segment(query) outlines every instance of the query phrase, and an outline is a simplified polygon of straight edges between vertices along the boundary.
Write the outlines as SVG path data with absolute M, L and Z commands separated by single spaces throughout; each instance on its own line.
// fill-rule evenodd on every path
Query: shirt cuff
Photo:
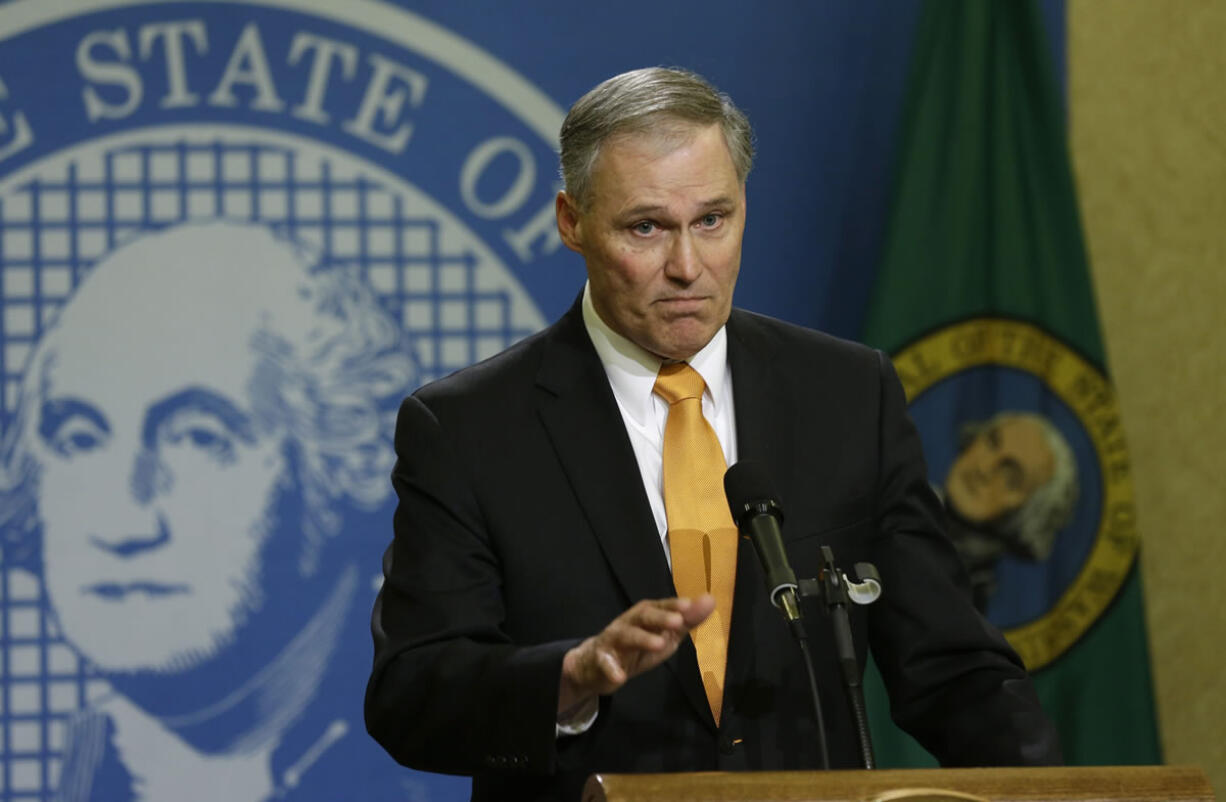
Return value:
M 593 696 L 589 701 L 577 710 L 563 718 L 559 715 L 556 725 L 556 737 L 560 738 L 568 736 L 573 736 L 582 734 L 589 730 L 596 720 L 599 709 L 599 696 Z

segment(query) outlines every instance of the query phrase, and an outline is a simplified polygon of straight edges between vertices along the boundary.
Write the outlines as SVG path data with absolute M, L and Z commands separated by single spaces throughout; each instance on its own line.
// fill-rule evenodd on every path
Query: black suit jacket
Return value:
M 596 633 L 637 600 L 676 595 L 625 426 L 576 304 L 558 323 L 498 356 L 419 390 L 402 404 L 397 427 L 395 538 L 385 557 L 385 582 L 372 618 L 376 658 L 366 697 L 367 728 L 397 760 L 416 768 L 474 775 L 474 799 L 577 799 L 584 778 L 593 771 L 617 772 L 816 768 L 816 736 L 801 657 L 779 613 L 766 600 L 759 564 L 747 540 L 739 551 L 722 723 L 717 729 L 705 700 L 692 643 L 687 640 L 670 660 L 603 699 L 595 726 L 583 736 L 556 738 L 555 720 L 562 656 L 581 639 Z M 820 545 L 830 545 L 840 564 L 875 562 L 886 590 L 876 605 L 851 611 L 860 660 L 870 645 L 889 689 L 893 717 L 948 766 L 1057 762 L 1056 738 L 1013 651 L 972 606 L 958 558 L 942 532 L 942 509 L 928 486 L 920 444 L 888 358 L 865 347 L 738 310 L 727 324 L 740 458 L 762 463 L 781 491 L 786 547 L 798 577 L 818 574 Z M 854 768 L 858 752 L 834 657 L 828 621 L 815 606 L 805 610 L 817 660 L 833 765 Z

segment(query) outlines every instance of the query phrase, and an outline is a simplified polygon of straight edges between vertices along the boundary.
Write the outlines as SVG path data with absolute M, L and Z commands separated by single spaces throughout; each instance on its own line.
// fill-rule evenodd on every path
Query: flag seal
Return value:
M 899 349 L 893 360 L 921 435 L 935 481 L 950 513 L 950 534 L 968 567 L 977 603 L 1003 632 L 1032 672 L 1051 664 L 1077 642 L 1109 607 L 1129 574 L 1139 546 L 1131 468 L 1114 389 L 1103 371 L 1051 333 L 1025 320 L 978 316 L 937 329 Z

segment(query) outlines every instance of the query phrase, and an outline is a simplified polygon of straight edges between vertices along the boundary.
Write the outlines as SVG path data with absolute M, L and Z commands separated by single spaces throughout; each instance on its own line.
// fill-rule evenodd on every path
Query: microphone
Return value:
M 782 611 L 803 656 L 815 718 L 819 755 L 822 768 L 829 769 L 830 765 L 825 727 L 816 674 L 797 598 L 798 584 L 783 548 L 780 525 L 784 517 L 776 494 L 763 468 L 754 462 L 746 460 L 737 463 L 727 470 L 724 479 L 725 492 L 732 516 L 741 534 L 751 540 L 764 570 L 768 594 L 773 605 Z
M 772 604 L 782 611 L 789 622 L 800 622 L 800 610 L 797 599 L 797 580 L 790 566 L 782 544 L 781 529 L 783 514 L 772 486 L 763 469 L 753 461 L 745 460 L 737 463 L 727 470 L 724 479 L 724 486 L 732 517 L 740 533 L 751 540 L 764 570 L 767 590 Z

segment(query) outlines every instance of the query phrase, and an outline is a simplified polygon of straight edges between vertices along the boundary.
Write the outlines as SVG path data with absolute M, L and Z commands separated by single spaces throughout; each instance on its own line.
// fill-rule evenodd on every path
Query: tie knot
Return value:
M 663 365 L 660 369 L 653 391 L 662 397 L 671 405 L 685 399 L 694 398 L 700 399 L 706 385 L 702 376 L 687 363 L 682 362 Z

